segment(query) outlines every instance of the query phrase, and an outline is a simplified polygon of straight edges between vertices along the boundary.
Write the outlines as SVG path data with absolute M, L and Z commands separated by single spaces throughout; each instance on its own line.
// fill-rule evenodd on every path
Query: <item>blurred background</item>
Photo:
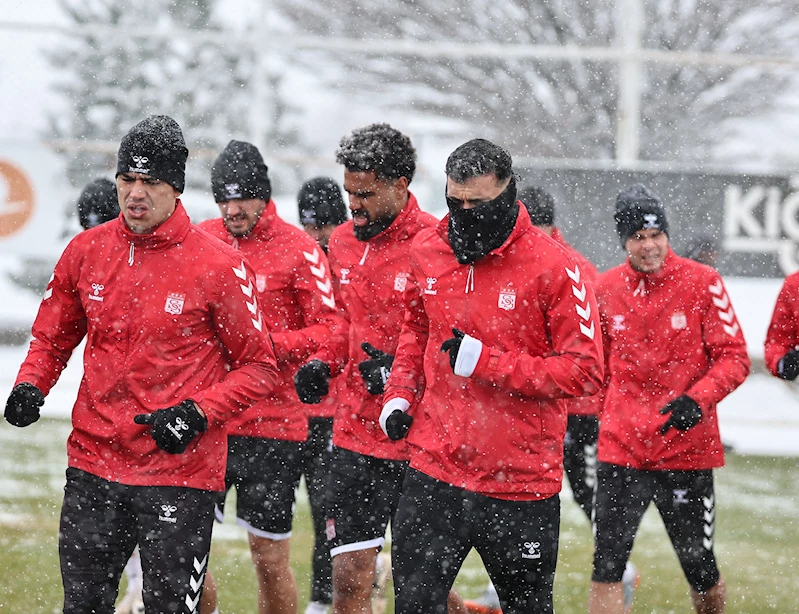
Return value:
M 411 187 L 425 210 L 443 216 L 444 163 L 449 152 L 469 138 L 484 137 L 508 147 L 524 184 L 537 183 L 556 196 L 556 221 L 568 240 L 604 270 L 623 260 L 612 222 L 614 194 L 630 183 L 643 182 L 661 197 L 669 213 L 672 246 L 686 254 L 702 239 L 712 243 L 715 264 L 726 277 L 778 280 L 799 268 L 799 193 L 794 193 L 799 152 L 799 50 L 799 0 L 619 0 L 609 3 L 587 0 L 285 0 L 3 0 L 0 21 L 0 277 L 38 294 L 48 279 L 55 259 L 78 229 L 74 203 L 83 185 L 99 176 L 113 178 L 119 141 L 131 126 L 150 114 L 169 114 L 182 125 L 190 150 L 184 202 L 195 222 L 219 214 L 210 193 L 210 162 L 232 137 L 258 144 L 269 166 L 275 200 L 283 217 L 297 223 L 296 194 L 303 180 L 322 174 L 342 180 L 333 156 L 340 138 L 358 126 L 385 120 L 409 135 L 418 151 L 419 169 Z M 0 306 L 0 323 L 9 318 L 13 305 Z

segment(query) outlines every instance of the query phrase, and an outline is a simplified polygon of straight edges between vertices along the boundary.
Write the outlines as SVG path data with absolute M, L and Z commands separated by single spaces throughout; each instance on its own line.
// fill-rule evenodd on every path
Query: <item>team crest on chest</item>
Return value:
M 500 290 L 498 298 L 498 308 L 508 311 L 515 309 L 516 303 L 516 289 L 511 287 Z
M 409 274 L 401 272 L 396 275 L 394 282 L 394 290 L 399 292 L 403 292 L 405 291 Z
M 181 314 L 184 306 L 185 299 L 185 295 L 176 293 L 170 293 L 167 298 L 164 310 L 170 314 L 177 315 Z
M 671 326 L 673 330 L 681 330 L 687 328 L 687 318 L 685 314 L 680 312 L 675 312 L 671 317 Z
M 266 275 L 262 274 L 256 274 L 256 288 L 258 292 L 262 292 L 266 289 L 267 283 Z

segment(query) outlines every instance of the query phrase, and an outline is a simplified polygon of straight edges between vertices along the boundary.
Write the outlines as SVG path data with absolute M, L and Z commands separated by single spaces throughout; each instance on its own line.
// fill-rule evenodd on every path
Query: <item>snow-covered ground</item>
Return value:
M 760 372 L 754 372 L 742 386 L 720 404 L 720 423 L 723 440 L 739 453 L 752 454 L 799 456 L 799 385 L 785 382 Z M 726 283 L 748 342 L 750 354 L 756 361 L 761 362 L 766 331 L 782 280 L 729 278 Z M 11 322 L 29 326 L 35 316 L 39 300 L 34 294 L 24 291 L 7 281 L 6 273 L 16 265 L 13 260 L 0 258 L 0 327 Z M 68 416 L 76 395 L 82 372 L 80 360 L 83 351 L 79 348 L 58 383 L 47 398 L 43 411 L 44 416 Z M 0 346 L 0 400 L 3 404 L 12 386 L 18 369 L 27 351 L 26 347 Z

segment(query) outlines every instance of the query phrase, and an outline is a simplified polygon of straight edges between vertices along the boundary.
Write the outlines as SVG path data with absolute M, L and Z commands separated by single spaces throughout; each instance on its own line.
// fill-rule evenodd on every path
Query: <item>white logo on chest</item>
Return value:
M 177 315 L 181 314 L 184 306 L 185 299 L 185 295 L 176 293 L 170 293 L 167 298 L 164 309 L 167 314 Z
M 266 275 L 262 274 L 256 274 L 256 288 L 259 292 L 263 292 L 266 288 L 267 282 Z
M 613 321 L 611 325 L 612 330 L 621 331 L 626 330 L 625 319 L 625 315 L 613 315 L 612 318 Z
M 433 289 L 433 286 L 437 283 L 437 278 L 429 277 L 426 280 L 427 286 L 424 290 L 424 294 L 433 295 L 437 295 L 437 290 Z
M 498 308 L 508 311 L 515 309 L 516 303 L 516 288 L 509 287 L 500 291 L 498 299 Z
M 398 273 L 394 280 L 394 290 L 398 292 L 404 292 L 406 288 L 407 284 L 407 280 L 409 275 L 408 273 Z
M 681 330 L 687 328 L 687 318 L 685 314 L 680 312 L 675 312 L 671 317 L 671 326 L 673 330 Z
M 350 274 L 350 269 L 346 268 L 341 268 L 340 271 L 340 284 L 350 284 L 350 280 L 346 278 Z
M 104 285 L 96 283 L 92 283 L 92 292 L 88 296 L 89 299 L 94 301 L 101 302 L 104 300 L 104 297 L 99 294 L 104 290 Z

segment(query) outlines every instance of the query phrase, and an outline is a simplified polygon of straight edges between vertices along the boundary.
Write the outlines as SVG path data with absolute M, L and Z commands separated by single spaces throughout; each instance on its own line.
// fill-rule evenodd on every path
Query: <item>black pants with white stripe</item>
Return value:
M 126 562 L 137 544 L 140 548 L 143 572 L 143 599 L 147 612 L 192 614 L 198 611 L 203 581 L 208 565 L 214 506 L 218 493 L 190 488 L 130 486 L 108 481 L 78 469 L 69 468 L 60 522 L 59 550 L 65 597 L 63 610 L 65 614 L 107 614 L 113 612 L 120 578 Z
M 715 525 L 715 502 L 712 470 L 656 471 L 641 470 L 600 462 L 598 466 L 595 511 L 595 548 L 592 581 L 609 583 L 620 582 L 642 518 L 650 503 L 655 503 L 688 582 L 695 591 L 703 593 L 718 583 L 719 575 L 713 548 Z
M 595 415 L 569 415 L 566 436 L 564 442 L 564 467 L 575 501 L 580 507 L 590 522 L 592 517 L 594 492 L 596 483 L 598 420 Z

